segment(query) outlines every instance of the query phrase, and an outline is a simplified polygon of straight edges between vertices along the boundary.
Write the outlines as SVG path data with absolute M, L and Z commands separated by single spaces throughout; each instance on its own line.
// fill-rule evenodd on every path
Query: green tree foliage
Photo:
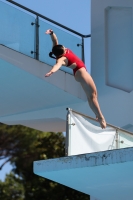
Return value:
M 7 174 L 4 182 L 0 181 L 0 199 L 5 200 L 12 200 L 10 199 L 19 200 L 23 200 L 24 198 L 24 188 L 22 183 L 21 182 L 20 178 L 16 177 L 13 173 L 10 173 L 8 176 Z
M 62 133 L 43 132 L 31 129 L 26 127 L 20 126 L 9 126 L 2 124 L 0 126 L 0 159 L 7 159 L 0 167 L 1 171 L 6 162 L 10 162 L 13 166 L 13 173 L 9 174 L 6 178 L 5 182 L 0 182 L 0 199 L 8 200 L 10 195 L 10 200 L 14 199 L 17 200 L 89 200 L 89 196 L 79 192 L 72 189 L 56 183 L 36 175 L 33 172 L 33 161 L 39 160 L 43 160 L 53 158 L 63 157 L 65 155 L 64 148 L 64 143 L 65 139 Z M 14 194 L 13 192 L 17 192 Z M 12 185 L 12 187 L 9 186 Z

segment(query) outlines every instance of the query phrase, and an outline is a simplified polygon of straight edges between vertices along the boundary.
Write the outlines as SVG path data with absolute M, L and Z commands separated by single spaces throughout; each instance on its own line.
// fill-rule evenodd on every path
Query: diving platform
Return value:
M 60 70 L 49 78 L 43 77 L 51 68 L 51 66 L 43 62 L 37 60 L 14 50 L 6 46 L 0 45 L 0 86 L 1 96 L 0 101 L 1 107 L 0 118 L 0 122 L 10 125 L 15 125 L 19 124 L 39 130 L 44 131 L 53 131 L 53 132 L 66 130 L 66 107 L 72 107 L 75 109 L 80 108 L 79 110 L 86 106 L 86 97 L 79 83 L 75 81 L 73 75 L 64 71 Z
M 133 199 L 133 147 L 129 148 L 105 151 L 78 155 L 54 159 L 35 161 L 34 164 L 34 173 L 40 176 L 64 185 L 84 193 L 95 197 L 99 200 L 131 200 Z
M 36 175 L 43 177 L 84 193 L 90 195 L 91 199 L 104 200 L 115 200 L 119 199 L 124 200 L 132 200 L 133 194 L 133 134 L 125 130 L 119 128 L 112 125 L 107 124 L 107 128 L 103 130 L 98 126 L 96 120 L 68 108 L 66 127 L 67 132 L 66 133 L 65 149 L 66 155 L 65 157 L 53 159 L 34 161 L 33 166 L 33 170 Z

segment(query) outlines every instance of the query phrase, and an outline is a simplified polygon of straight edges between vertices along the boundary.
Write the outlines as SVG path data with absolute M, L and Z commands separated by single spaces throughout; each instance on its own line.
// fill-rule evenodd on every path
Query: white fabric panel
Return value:
M 112 128 L 107 127 L 106 129 L 101 129 L 101 127 L 96 126 L 90 123 L 89 120 L 89 119 L 75 113 L 70 112 L 71 120 L 69 121 L 72 123 L 70 124 L 75 123 L 75 125 L 70 125 L 69 134 L 69 140 L 68 155 L 75 155 L 87 153 L 103 151 L 108 150 L 115 149 L 115 138 L 116 130 Z

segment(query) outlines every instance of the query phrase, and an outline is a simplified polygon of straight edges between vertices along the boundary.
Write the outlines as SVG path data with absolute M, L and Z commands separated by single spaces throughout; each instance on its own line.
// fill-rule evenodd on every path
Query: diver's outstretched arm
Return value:
M 58 44 L 58 40 L 56 34 L 52 31 L 54 30 L 48 29 L 45 33 L 50 35 L 51 37 L 52 43 L 53 41 L 53 46 L 59 45 Z
M 66 58 L 64 57 L 62 57 L 58 59 L 57 62 L 48 73 L 45 74 L 45 77 L 49 77 L 50 76 L 61 68 L 61 66 L 67 64 L 65 62 Z

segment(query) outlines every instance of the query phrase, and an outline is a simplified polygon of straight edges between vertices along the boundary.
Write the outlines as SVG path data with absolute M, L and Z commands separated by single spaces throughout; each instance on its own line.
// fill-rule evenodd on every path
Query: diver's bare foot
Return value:
M 106 128 L 106 122 L 104 118 L 105 117 L 96 117 L 96 119 L 100 124 L 102 129 Z

